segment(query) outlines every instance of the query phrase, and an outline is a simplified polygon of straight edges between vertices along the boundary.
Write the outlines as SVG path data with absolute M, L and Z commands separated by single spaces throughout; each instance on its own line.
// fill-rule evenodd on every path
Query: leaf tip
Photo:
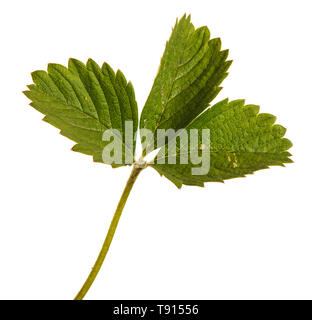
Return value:
M 56 69 L 57 65 L 56 63 L 48 63 L 47 68 L 48 75 L 49 74 L 52 72 L 53 72 L 54 69 Z
M 30 99 L 29 94 L 30 94 L 30 90 L 23 90 L 22 93 L 29 99 Z

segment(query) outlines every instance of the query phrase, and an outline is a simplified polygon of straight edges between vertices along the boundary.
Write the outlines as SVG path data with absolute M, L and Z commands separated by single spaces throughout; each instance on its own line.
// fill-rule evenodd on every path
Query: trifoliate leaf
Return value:
M 196 29 L 190 21 L 190 16 L 184 16 L 177 22 L 167 43 L 156 78 L 141 115 L 140 122 L 140 129 L 147 129 L 154 133 L 159 129 L 176 129 L 184 128 L 199 114 L 203 111 L 218 93 L 221 89 L 220 84 L 227 75 L 226 71 L 230 67 L 231 61 L 226 61 L 228 54 L 228 50 L 220 51 L 221 46 L 221 42 L 218 38 L 210 40 L 210 34 L 207 27 L 203 27 Z M 156 149 L 156 133 L 151 141 L 146 141 L 147 149 L 151 150 Z M 162 147 L 158 143 L 157 148 Z
M 23 92 L 32 101 L 31 106 L 46 115 L 43 120 L 62 130 L 61 134 L 77 142 L 72 150 L 93 156 L 94 161 L 103 162 L 102 154 L 104 146 L 111 141 L 103 141 L 103 133 L 108 129 L 119 129 L 122 148 L 122 164 L 128 159 L 127 165 L 132 163 L 135 145 L 135 134 L 138 124 L 138 116 L 137 105 L 132 84 L 126 80 L 121 71 L 114 72 L 110 66 L 105 62 L 101 69 L 93 60 L 89 59 L 86 65 L 75 59 L 69 59 L 68 68 L 58 64 L 48 64 L 48 72 L 39 70 L 32 73 L 34 84 L 29 86 L 29 91 Z M 133 135 L 128 143 L 125 135 L 125 121 L 133 121 Z M 120 164 L 109 163 L 115 166 Z
M 47 71 L 37 71 L 32 74 L 34 82 L 25 93 L 32 101 L 31 105 L 46 116 L 44 120 L 60 129 L 63 135 L 77 142 L 73 150 L 93 156 L 94 161 L 102 162 L 117 166 L 133 163 L 133 168 L 119 202 L 100 253 L 87 279 L 74 299 L 82 300 L 96 277 L 107 254 L 128 196 L 140 172 L 150 165 L 180 188 L 183 184 L 190 185 L 203 186 L 205 182 L 223 182 L 224 180 L 244 176 L 273 165 L 281 165 L 291 162 L 288 150 L 292 144 L 284 135 L 287 129 L 275 123 L 275 117 L 269 114 L 259 114 L 259 107 L 255 105 L 244 105 L 243 99 L 230 102 L 226 99 L 209 108 L 209 104 L 221 89 L 220 84 L 225 77 L 231 62 L 227 61 L 228 51 L 221 51 L 220 39 L 211 39 L 207 26 L 195 29 L 190 21 L 190 17 L 183 16 L 176 24 L 164 52 L 158 73 L 140 119 L 140 130 L 144 152 L 138 161 L 134 161 L 135 136 L 138 125 L 138 114 L 133 87 L 119 70 L 116 74 L 105 62 L 101 69 L 94 61 L 90 60 L 85 64 L 70 58 L 68 68 L 57 64 L 50 64 Z M 153 150 L 160 148 L 154 161 L 148 162 L 143 157 Z M 107 140 L 107 133 L 112 139 Z
M 204 175 L 196 175 L 192 174 L 192 168 L 201 166 L 195 165 L 189 161 L 187 164 L 179 164 L 180 156 L 184 154 L 190 155 L 190 151 L 189 146 L 181 144 L 178 136 L 177 141 L 177 152 L 170 154 L 168 145 L 161 149 L 155 162 L 160 162 L 166 159 L 166 164 L 155 163 L 151 165 L 154 168 L 162 175 L 164 175 L 179 187 L 183 184 L 203 186 L 205 182 L 223 182 L 223 180 L 239 177 L 243 177 L 247 174 L 251 174 L 255 171 L 275 165 L 283 166 L 283 164 L 293 162 L 288 157 L 292 155 L 287 151 L 292 145 L 290 141 L 283 137 L 286 131 L 286 129 L 280 125 L 274 124 L 276 119 L 273 115 L 264 113 L 259 113 L 259 107 L 255 105 L 244 105 L 244 100 L 238 100 L 230 102 L 226 99 L 216 104 L 197 117 L 191 124 L 186 127 L 188 134 L 193 129 L 198 130 L 199 136 L 197 147 L 198 154 L 201 154 L 205 148 L 210 149 L 210 168 L 208 173 Z M 210 146 L 203 145 L 201 134 L 202 129 L 210 129 Z M 168 158 L 176 158 L 176 164 L 168 164 Z

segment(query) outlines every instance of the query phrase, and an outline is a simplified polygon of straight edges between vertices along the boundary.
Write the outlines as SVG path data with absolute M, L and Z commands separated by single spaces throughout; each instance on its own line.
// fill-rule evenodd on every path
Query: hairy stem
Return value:
M 104 243 L 96 261 L 89 275 L 81 289 L 73 300 L 82 300 L 88 291 L 95 279 L 102 265 L 108 251 L 114 235 L 121 215 L 131 190 L 139 174 L 145 166 L 134 164 L 131 174 L 127 182 L 121 197 L 118 204 L 105 239 Z

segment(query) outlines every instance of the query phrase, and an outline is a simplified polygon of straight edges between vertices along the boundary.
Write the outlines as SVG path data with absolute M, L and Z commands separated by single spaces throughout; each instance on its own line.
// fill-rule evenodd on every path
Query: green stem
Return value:
M 134 164 L 131 174 L 128 180 L 121 197 L 112 220 L 107 234 L 104 243 L 96 261 L 87 279 L 81 289 L 73 300 L 82 300 L 88 291 L 95 279 L 102 265 L 108 251 L 114 235 L 121 215 L 131 190 L 139 174 L 145 166 Z

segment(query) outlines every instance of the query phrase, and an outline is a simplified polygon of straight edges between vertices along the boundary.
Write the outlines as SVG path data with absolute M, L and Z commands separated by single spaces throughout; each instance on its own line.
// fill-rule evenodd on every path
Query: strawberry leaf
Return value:
M 190 185 L 204 186 L 204 182 L 222 182 L 227 179 L 243 177 L 247 174 L 251 174 L 255 171 L 275 165 L 283 166 L 283 164 L 293 162 L 288 157 L 292 155 L 287 151 L 292 145 L 290 141 L 283 137 L 286 131 L 286 129 L 280 125 L 274 124 L 276 119 L 272 114 L 259 113 L 259 107 L 255 105 L 244 105 L 244 100 L 238 100 L 230 102 L 226 99 L 216 104 L 197 117 L 197 119 L 185 128 L 189 131 L 193 129 L 197 129 L 200 135 L 202 129 L 210 129 L 210 168 L 208 173 L 204 175 L 192 175 L 192 168 L 197 166 L 192 163 L 184 164 L 179 164 L 180 155 L 183 153 L 190 154 L 189 146 L 181 145 L 179 138 L 177 138 L 177 152 L 173 154 L 169 150 L 168 145 L 164 146 L 159 152 L 155 161 L 151 166 L 174 183 L 179 189 L 183 184 Z M 175 158 L 176 164 L 159 164 L 164 159 Z M 197 147 L 199 155 L 203 147 L 201 136 L 199 136 Z
M 45 115 L 44 120 L 61 130 L 61 134 L 78 143 L 71 150 L 93 156 L 94 161 L 103 162 L 102 152 L 104 147 L 110 141 L 103 141 L 103 133 L 108 129 L 119 129 L 122 148 L 123 165 L 127 156 L 131 160 L 126 163 L 132 164 L 135 145 L 135 134 L 138 124 L 138 116 L 137 105 L 132 84 L 127 81 L 120 70 L 115 73 L 110 66 L 105 62 L 101 69 L 93 60 L 89 59 L 86 65 L 75 59 L 69 59 L 68 68 L 58 64 L 48 64 L 48 72 L 40 70 L 33 72 L 32 76 L 34 84 L 28 86 L 29 90 L 23 93 L 32 101 L 31 106 Z M 130 143 L 126 142 L 125 131 L 125 121 L 133 121 L 133 136 Z M 120 166 L 120 163 L 113 164 L 113 166 Z
M 119 70 L 115 73 L 106 62 L 101 69 L 91 58 L 86 65 L 75 59 L 69 59 L 68 68 L 58 64 L 49 64 L 47 72 L 38 70 L 32 73 L 33 82 L 24 93 L 32 101 L 30 105 L 45 115 L 44 120 L 61 130 L 61 134 L 75 141 L 73 150 L 93 156 L 94 161 L 110 164 L 115 167 L 133 163 L 132 171 L 121 196 L 101 250 L 95 263 L 87 279 L 76 296 L 75 301 L 83 299 L 96 277 L 107 254 L 124 207 L 134 184 L 141 171 L 150 166 L 169 179 L 179 188 L 183 185 L 204 186 L 204 182 L 222 182 L 227 179 L 237 178 L 274 165 L 282 166 L 286 163 L 292 162 L 288 149 L 293 145 L 284 136 L 287 129 L 274 123 L 276 119 L 272 114 L 259 113 L 259 107 L 255 105 L 245 105 L 243 99 L 230 102 L 226 99 L 209 108 L 209 104 L 221 89 L 220 84 L 226 76 L 231 61 L 227 61 L 228 51 L 221 51 L 221 39 L 211 39 L 208 27 L 195 28 L 185 14 L 176 24 L 167 43 L 156 78 L 140 118 L 140 131 L 143 147 L 143 154 L 137 162 L 134 158 L 136 134 L 138 123 L 138 112 L 133 87 Z M 143 157 L 153 150 L 160 148 L 154 161 L 148 162 Z M 112 141 L 107 139 L 106 134 L 112 132 Z M 159 129 L 162 129 L 162 140 L 158 139 Z M 106 146 L 110 148 L 111 143 L 115 146 L 107 152 Z M 111 156 L 113 150 L 112 162 L 107 159 Z
M 160 65 L 159 70 L 148 98 L 143 109 L 140 120 L 140 129 L 150 129 L 154 134 L 154 141 L 146 141 L 148 152 L 156 148 L 156 136 L 155 134 L 157 129 L 172 129 L 177 130 L 181 128 L 185 128 L 194 118 L 207 108 L 209 103 L 218 94 L 221 89 L 220 84 L 227 75 L 226 71 L 230 67 L 231 61 L 226 61 L 228 54 L 228 50 L 221 51 L 221 42 L 219 38 L 210 40 L 210 33 L 207 27 L 203 27 L 196 29 L 190 21 L 190 17 L 183 16 L 176 24 L 168 41 Z M 158 143 L 157 148 L 162 147 Z

